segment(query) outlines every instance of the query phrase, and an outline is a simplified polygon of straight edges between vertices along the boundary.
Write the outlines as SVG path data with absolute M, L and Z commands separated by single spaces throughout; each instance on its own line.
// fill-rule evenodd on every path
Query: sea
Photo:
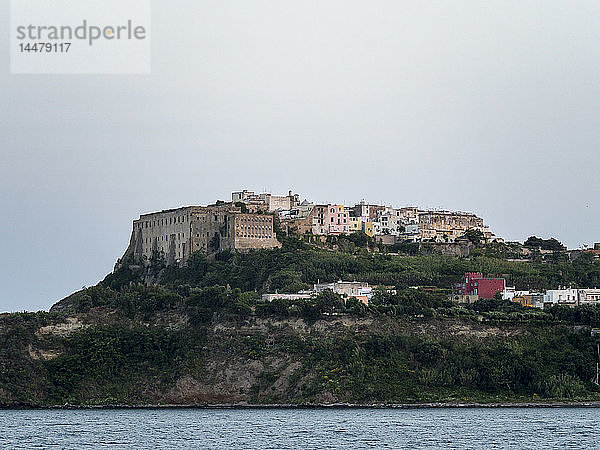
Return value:
M 125 449 L 339 449 L 385 448 L 398 449 L 497 449 L 600 448 L 600 409 L 581 407 L 536 407 L 454 408 L 277 408 L 203 409 L 197 408 L 153 409 L 84 409 L 0 410 L 0 448 L 36 449 L 47 448 L 65 449 L 96 448 Z

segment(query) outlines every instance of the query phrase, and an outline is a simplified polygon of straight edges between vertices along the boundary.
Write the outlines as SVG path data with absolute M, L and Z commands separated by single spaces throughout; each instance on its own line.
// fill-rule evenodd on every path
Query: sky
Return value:
M 144 75 L 10 75 L 9 33 L 0 33 L 0 311 L 42 310 L 81 287 L 94 285 L 110 271 L 129 243 L 132 220 L 145 212 L 230 199 L 231 191 L 245 189 L 283 194 L 290 189 L 311 201 L 354 203 L 362 199 L 399 207 L 409 205 L 476 212 L 502 238 L 522 241 L 531 235 L 556 238 L 573 248 L 600 241 L 600 151 L 600 3 L 596 1 L 411 1 L 389 0 L 249 1 L 152 0 L 152 73 Z M 9 2 L 0 3 L 0 29 L 9 29 Z

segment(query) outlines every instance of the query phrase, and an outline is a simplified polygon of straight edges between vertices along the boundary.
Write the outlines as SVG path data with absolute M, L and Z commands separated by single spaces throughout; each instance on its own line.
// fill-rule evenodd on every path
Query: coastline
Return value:
M 14 406 L 0 406 L 0 410 L 84 410 L 107 409 L 439 409 L 502 408 L 600 408 L 600 401 L 574 401 L 570 402 L 562 401 L 551 401 L 547 402 L 497 402 L 489 403 L 467 402 L 454 403 L 450 402 L 417 403 L 375 404 L 329 403 L 315 404 L 311 403 L 293 404 L 248 404 L 244 403 L 234 404 L 151 404 L 129 405 L 124 404 L 90 405 L 73 405 L 67 404 L 63 405 L 41 406 L 24 405 Z

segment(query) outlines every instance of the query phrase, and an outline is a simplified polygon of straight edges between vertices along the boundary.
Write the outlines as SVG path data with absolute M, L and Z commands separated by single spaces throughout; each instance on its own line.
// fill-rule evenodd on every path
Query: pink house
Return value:
M 325 224 L 328 228 L 328 234 L 349 234 L 349 213 L 343 205 L 328 205 L 326 214 L 325 215 Z

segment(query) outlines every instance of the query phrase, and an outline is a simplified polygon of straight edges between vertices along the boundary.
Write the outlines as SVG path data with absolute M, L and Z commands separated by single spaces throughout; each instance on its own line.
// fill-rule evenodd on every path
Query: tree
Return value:
M 467 239 L 471 242 L 476 245 L 480 244 L 484 239 L 484 233 L 479 230 L 473 229 L 469 229 L 463 234 L 462 238 L 466 238 Z
M 238 206 L 241 210 L 241 213 L 245 213 L 244 214 L 248 213 L 248 209 L 246 204 L 244 202 L 238 201 L 234 204 L 237 208 Z
M 220 238 L 219 233 L 215 233 L 214 235 L 211 239 L 209 243 L 209 249 L 214 252 L 218 251 L 220 247 Z
M 337 311 L 342 311 L 344 308 L 344 301 L 340 296 L 329 289 L 326 289 L 320 293 L 317 297 L 317 304 L 321 312 L 326 312 L 331 313 Z
M 566 247 L 560 242 L 554 238 L 546 239 L 539 238 L 535 236 L 531 236 L 524 242 L 524 246 L 530 248 L 537 248 L 542 250 L 561 251 L 566 250 Z
M 347 239 L 351 241 L 358 247 L 366 247 L 368 244 L 370 239 L 368 235 L 362 231 L 358 231 L 346 236 L 346 240 Z

